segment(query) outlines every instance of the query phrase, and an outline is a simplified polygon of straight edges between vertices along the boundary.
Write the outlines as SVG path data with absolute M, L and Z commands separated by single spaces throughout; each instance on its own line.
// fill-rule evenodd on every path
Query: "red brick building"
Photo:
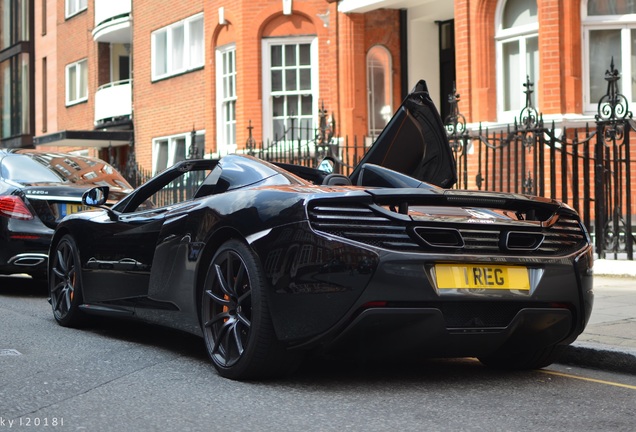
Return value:
M 319 110 L 323 107 L 335 121 L 338 136 L 370 137 L 377 135 L 409 89 L 421 78 L 426 78 L 437 102 L 443 100 L 440 75 L 446 78 L 446 91 L 452 84 L 452 75 L 440 73 L 439 24 L 452 22 L 452 3 L 444 1 L 426 2 L 357 2 L 325 0 L 211 1 L 194 0 L 167 3 L 158 9 L 158 2 L 147 0 L 64 0 L 33 2 L 36 53 L 35 66 L 35 145 L 92 152 L 124 164 L 130 149 L 134 148 L 136 159 L 142 166 L 157 171 L 186 156 L 195 140 L 199 154 L 216 155 L 243 149 L 251 131 L 257 141 L 270 142 L 290 133 L 293 124 L 298 138 L 299 126 L 311 129 L 318 126 Z M 445 63 L 454 74 L 453 59 Z M 406 43 L 412 37 L 413 45 Z
M 487 124 L 494 127 L 512 122 L 525 103 L 523 82 L 527 76 L 534 85 L 533 104 L 545 117 L 561 126 L 593 120 L 597 101 L 607 90 L 603 75 L 613 57 L 622 76 L 621 89 L 631 102 L 636 96 L 630 80 L 636 27 L 636 10 L 625 0 L 343 0 L 185 1 L 168 3 L 145 0 L 50 0 L 32 3 L 35 33 L 35 145 L 97 149 L 102 157 L 113 157 L 123 163 L 132 142 L 138 163 L 155 171 L 186 155 L 193 139 L 204 154 L 222 154 L 244 148 L 250 129 L 256 141 L 271 141 L 289 133 L 290 125 L 316 127 L 321 106 L 332 116 L 339 136 L 371 137 L 378 134 L 407 91 L 420 79 L 427 79 L 433 98 L 444 117 L 448 110 L 447 97 L 455 86 L 461 97 L 459 108 L 472 125 Z
M 617 70 L 621 73 L 620 90 L 630 102 L 636 100 L 633 80 L 636 70 L 632 60 L 636 54 L 636 7 L 632 2 L 616 0 L 456 0 L 454 17 L 457 82 L 457 90 L 462 95 L 460 109 L 471 122 L 509 122 L 525 103 L 522 84 L 528 76 L 534 85 L 533 103 L 547 118 L 561 121 L 592 120 L 597 108 L 597 103 L 608 89 L 604 76 L 613 58 Z

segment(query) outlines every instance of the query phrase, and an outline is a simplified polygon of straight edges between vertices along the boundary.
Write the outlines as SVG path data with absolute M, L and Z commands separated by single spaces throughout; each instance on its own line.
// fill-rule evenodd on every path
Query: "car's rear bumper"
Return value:
M 17 253 L 1 254 L 4 256 L 0 260 L 0 274 L 27 274 L 42 278 L 47 274 L 48 254 L 40 251 L 26 252 L 25 253 L 23 248 L 22 251 L 13 251 Z
M 277 336 L 291 347 L 327 349 L 361 343 L 356 341 L 369 339 L 371 347 L 381 344 L 420 348 L 432 355 L 448 356 L 485 354 L 506 343 L 530 343 L 535 346 L 571 343 L 583 331 L 591 313 L 593 299 L 591 246 L 587 245 L 572 255 L 542 257 L 522 256 L 449 255 L 393 252 L 354 243 L 338 238 L 311 235 L 299 224 L 293 238 L 306 238 L 311 240 L 291 247 L 276 247 L 280 233 L 273 232 L 254 244 L 264 259 L 266 273 L 270 283 L 269 304 Z M 527 268 L 530 284 L 529 289 L 440 289 L 436 277 L 436 263 L 458 265 L 511 266 Z M 316 260 L 302 258 L 304 250 L 313 251 Z
M 3 217 L 0 221 L 0 274 L 13 274 L 24 273 L 39 277 L 44 277 L 47 271 L 48 257 L 48 251 L 53 232 L 53 230 L 38 222 L 9 220 Z
M 420 355 L 430 357 L 450 357 L 483 356 L 494 352 L 505 345 L 507 348 L 544 347 L 566 341 L 574 325 L 571 311 L 563 308 L 552 308 L 548 309 L 530 308 L 520 310 L 506 327 L 476 327 L 454 328 L 450 327 L 441 310 L 433 308 L 388 308 L 369 308 L 360 313 L 338 336 L 323 347 L 323 349 L 381 357 L 392 358 L 402 355 Z

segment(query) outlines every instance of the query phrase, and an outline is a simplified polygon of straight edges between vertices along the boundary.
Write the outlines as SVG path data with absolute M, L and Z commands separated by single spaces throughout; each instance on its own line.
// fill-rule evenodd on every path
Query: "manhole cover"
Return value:
M 14 349 L 0 349 L 0 356 L 18 356 L 22 354 L 18 351 Z

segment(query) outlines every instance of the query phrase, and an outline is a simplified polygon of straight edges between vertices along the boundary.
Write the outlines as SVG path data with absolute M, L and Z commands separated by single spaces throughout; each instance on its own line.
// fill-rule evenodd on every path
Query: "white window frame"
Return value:
M 197 14 L 152 32 L 151 37 L 151 68 L 152 80 L 155 81 L 204 67 L 205 61 L 205 32 L 203 20 L 203 13 Z M 164 54 L 166 61 L 166 71 L 162 73 L 158 72 L 156 63 L 159 59 L 158 55 L 157 38 L 162 35 L 166 35 L 166 45 Z M 183 45 L 179 53 L 182 57 L 183 63 L 181 66 L 175 66 L 176 60 L 174 56 L 175 44 L 174 37 L 176 30 L 181 27 L 183 28 Z M 202 31 L 200 43 L 200 48 L 195 45 L 196 41 L 193 37 L 192 28 L 192 24 L 201 20 L 202 27 Z M 195 51 L 195 47 L 200 49 Z
M 216 99 L 217 105 L 216 109 L 217 115 L 217 151 L 219 155 L 223 155 L 235 152 L 237 148 L 236 137 L 236 100 L 237 102 L 236 87 L 236 48 L 235 44 L 228 44 L 216 49 Z M 228 71 L 226 61 L 230 56 L 233 62 L 231 71 Z M 228 118 L 227 114 L 228 110 L 228 106 L 233 106 L 233 118 Z M 233 134 L 228 133 L 228 128 L 233 128 Z
M 183 133 L 167 136 L 159 137 L 152 139 L 152 159 L 153 175 L 155 175 L 178 162 L 187 158 L 189 149 L 192 141 L 192 132 Z M 165 142 L 168 148 L 168 154 L 166 166 L 158 167 L 159 149 Z M 177 145 L 179 139 L 184 139 L 185 145 L 185 152 L 182 159 L 176 153 L 178 147 Z M 196 131 L 195 135 L 204 135 L 206 131 Z
M 310 90 L 304 91 L 300 91 L 293 93 L 299 95 L 306 94 L 312 96 L 312 121 L 315 129 L 317 124 L 319 84 L 318 45 L 318 40 L 316 36 L 286 37 L 266 38 L 262 40 L 262 69 L 263 91 L 263 139 L 271 141 L 274 139 L 273 122 L 273 100 L 271 82 L 271 60 L 270 53 L 272 45 L 289 44 L 310 44 L 310 53 L 311 71 L 310 76 L 312 86 Z
M 368 135 L 371 137 L 377 137 L 389 121 L 393 114 L 392 95 L 393 80 L 392 73 L 392 57 L 390 52 L 384 45 L 374 45 L 367 53 L 366 63 L 367 73 L 367 82 L 368 104 L 367 108 L 368 120 Z M 385 104 L 382 109 L 383 117 L 385 117 L 385 123 L 380 127 L 376 124 L 373 109 L 375 105 L 374 78 L 373 69 L 382 67 L 385 75 L 385 84 L 389 87 L 384 89 L 388 104 Z M 380 51 L 387 57 L 387 64 L 383 65 L 378 65 L 374 64 L 371 55 L 374 51 Z
M 525 105 L 525 97 L 523 84 L 518 86 L 520 106 L 506 110 L 505 92 L 504 59 L 504 46 L 506 43 L 519 42 L 519 57 L 523 63 L 519 68 L 519 73 L 517 78 L 521 84 L 525 83 L 528 75 L 526 61 L 527 52 L 526 47 L 526 41 L 532 38 L 538 38 L 539 32 L 539 26 L 538 19 L 536 23 L 521 25 L 505 29 L 503 27 L 503 13 L 507 0 L 499 0 L 496 10 L 496 34 L 495 38 L 496 42 L 497 80 L 497 106 L 498 120 L 506 122 L 513 121 Z M 533 79 L 533 94 L 534 100 L 538 100 L 538 93 L 540 76 Z
M 65 0 L 65 18 L 67 19 L 87 9 L 88 4 L 88 0 Z
M 612 15 L 587 16 L 588 0 L 581 0 L 581 8 L 582 38 L 583 88 L 584 112 L 589 114 L 597 112 L 599 100 L 591 100 L 591 86 L 590 65 L 590 31 L 599 30 L 620 30 L 621 36 L 621 50 L 622 64 L 619 72 L 621 78 L 618 82 L 618 91 L 625 96 L 631 105 L 636 101 L 636 91 L 632 90 L 631 78 L 635 72 L 632 67 L 631 58 L 636 53 L 632 53 L 631 38 L 632 30 L 636 31 L 636 14 Z M 610 68 L 610 59 L 602 65 L 605 70 Z M 603 77 L 603 82 L 606 89 L 607 83 Z M 599 76 L 594 78 L 598 80 Z
M 86 101 L 88 98 L 88 63 L 86 58 L 79 61 L 67 65 L 65 69 L 65 98 L 66 106 L 74 105 Z M 86 73 L 86 86 L 83 90 L 81 87 L 82 80 L 80 79 L 83 71 Z M 71 83 L 71 78 L 70 71 L 74 69 L 76 73 L 75 75 L 76 79 L 75 83 Z M 71 99 L 71 87 L 74 87 L 77 96 L 75 99 Z M 85 94 L 81 96 L 83 92 Z

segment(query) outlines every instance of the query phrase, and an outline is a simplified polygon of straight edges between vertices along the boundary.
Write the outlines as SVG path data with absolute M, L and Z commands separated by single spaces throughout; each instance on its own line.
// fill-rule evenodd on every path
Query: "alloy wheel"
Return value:
M 56 247 L 53 257 L 53 261 L 51 269 L 50 290 L 50 300 L 55 317 L 58 321 L 63 320 L 71 313 L 73 307 L 77 286 L 77 266 L 74 246 L 68 239 L 63 239 Z
M 210 355 L 215 363 L 224 368 L 231 367 L 239 361 L 246 349 L 252 325 L 252 290 L 249 271 L 241 255 L 233 250 L 226 250 L 221 254 L 216 256 L 211 267 L 214 272 L 211 284 L 205 288 L 203 311 L 204 332 L 206 332 L 206 341 Z

